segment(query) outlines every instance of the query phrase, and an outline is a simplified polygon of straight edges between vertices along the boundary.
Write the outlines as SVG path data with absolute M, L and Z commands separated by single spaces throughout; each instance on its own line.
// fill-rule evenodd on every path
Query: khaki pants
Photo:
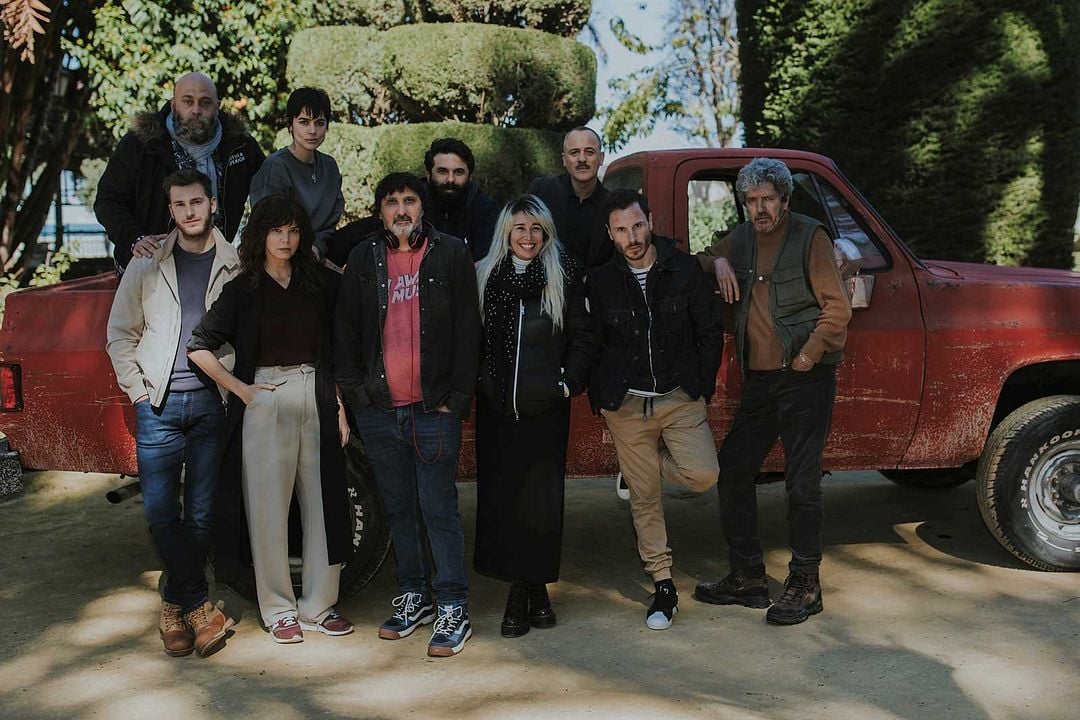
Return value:
M 323 620 L 337 600 L 341 565 L 329 565 L 324 515 L 320 466 L 320 436 L 315 394 L 315 368 L 307 364 L 298 366 L 256 368 L 254 382 L 279 385 L 275 391 L 260 391 L 245 411 L 243 422 L 243 464 L 242 481 L 260 611 L 264 624 L 268 627 L 283 617 L 296 615 L 304 622 L 317 623 Z M 299 503 L 303 533 L 302 597 L 296 601 L 290 574 L 288 546 L 288 516 L 294 486 Z
M 614 442 L 620 467 L 630 491 L 631 512 L 638 540 L 638 550 L 646 571 L 657 581 L 671 578 L 672 554 L 668 546 L 661 496 L 661 478 L 678 483 L 695 492 L 702 492 L 716 485 L 719 470 L 714 439 L 707 418 L 706 405 L 703 399 L 692 400 L 681 388 L 662 397 L 644 398 L 628 394 L 617 411 L 601 410 Z M 667 447 L 658 447 L 661 437 Z

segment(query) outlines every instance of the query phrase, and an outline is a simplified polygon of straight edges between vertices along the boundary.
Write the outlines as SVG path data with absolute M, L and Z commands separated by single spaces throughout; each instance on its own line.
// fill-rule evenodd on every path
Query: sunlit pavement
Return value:
M 392 559 L 364 591 L 338 605 L 357 625 L 357 633 L 339 639 L 311 634 L 298 646 L 276 646 L 259 626 L 255 606 L 222 589 L 226 610 L 243 618 L 224 649 L 209 659 L 166 657 L 156 631 L 159 572 L 138 499 L 109 507 L 102 495 L 123 482 L 114 476 L 68 473 L 27 474 L 24 496 L 0 504 L 0 608 L 5 642 L 0 654 L 0 718 L 264 718 L 268 720 L 319 717 L 516 718 L 1076 718 L 1080 696 L 1080 575 L 1027 571 L 997 546 L 978 518 L 973 484 L 938 492 L 897 487 L 876 473 L 842 473 L 826 481 L 825 613 L 791 629 L 764 625 L 764 611 L 703 605 L 690 597 L 697 579 L 716 579 L 727 571 L 714 491 L 697 497 L 670 487 L 664 502 L 681 603 L 674 627 L 659 633 L 643 626 L 650 585 L 637 559 L 628 503 L 617 500 L 609 478 L 568 481 L 562 581 L 551 589 L 560 624 L 510 641 L 498 635 L 506 585 L 472 574 L 471 612 L 476 633 L 461 655 L 446 660 L 425 657 L 427 631 L 394 643 L 376 639 L 377 624 L 388 616 L 393 589 Z M 781 486 L 760 487 L 762 526 L 774 598 L 787 571 Z M 476 502 L 473 484 L 459 486 L 469 554 Z

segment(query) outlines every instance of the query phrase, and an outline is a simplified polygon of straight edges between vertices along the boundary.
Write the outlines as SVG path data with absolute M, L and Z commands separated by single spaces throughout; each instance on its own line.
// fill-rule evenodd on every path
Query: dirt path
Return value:
M 212 659 L 169 658 L 162 653 L 156 631 L 158 567 L 138 501 L 108 507 L 102 493 L 121 482 L 114 476 L 43 472 L 27 476 L 26 494 L 0 505 L 0 611 L 6 638 L 0 653 L 0 718 L 260 718 L 272 720 L 318 717 L 405 718 L 944 718 L 1076 718 L 1080 699 L 1080 575 L 1025 571 L 997 547 L 978 519 L 972 485 L 931 492 L 896 487 L 875 473 L 842 473 L 827 482 L 825 613 L 796 628 L 765 626 L 762 611 L 704 606 L 690 598 L 696 578 L 716 579 L 727 570 L 717 520 L 716 495 L 666 494 L 665 503 L 681 603 L 674 628 L 660 633 L 644 628 L 644 609 L 651 587 L 637 561 L 628 505 L 616 499 L 609 479 L 569 482 L 562 580 L 552 591 L 560 625 L 509 641 L 498 636 L 505 585 L 473 574 L 471 606 L 476 635 L 459 657 L 436 661 L 425 656 L 426 633 L 393 643 L 375 637 L 393 594 L 392 561 L 360 595 L 339 605 L 359 626 L 356 634 L 344 638 L 312 637 L 299 646 L 276 646 L 259 627 L 254 606 L 224 590 L 222 597 L 230 613 L 243 615 L 235 636 Z M 761 489 L 762 524 L 775 595 L 785 573 L 783 499 L 778 485 Z M 470 554 L 475 490 L 463 483 L 460 498 Z

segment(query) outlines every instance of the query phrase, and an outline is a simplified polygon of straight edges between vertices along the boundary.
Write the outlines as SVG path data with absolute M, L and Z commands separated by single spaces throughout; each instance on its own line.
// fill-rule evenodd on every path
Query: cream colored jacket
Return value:
M 147 394 L 153 406 L 158 407 L 163 402 L 177 352 L 182 319 L 173 249 L 179 233 L 174 229 L 167 237 L 161 248 L 151 258 L 135 258 L 129 264 L 120 281 L 108 319 L 106 349 L 112 362 L 119 386 L 133 402 Z M 240 272 L 238 253 L 215 227 L 213 233 L 216 250 L 205 300 L 206 309 L 210 308 L 225 284 Z M 227 369 L 233 369 L 234 349 L 226 344 L 215 353 Z M 224 400 L 228 391 L 218 386 Z

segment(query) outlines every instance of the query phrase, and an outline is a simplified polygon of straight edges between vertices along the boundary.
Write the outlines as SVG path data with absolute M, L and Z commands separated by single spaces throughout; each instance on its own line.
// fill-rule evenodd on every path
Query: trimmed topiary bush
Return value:
M 591 50 L 576 41 L 533 30 L 464 23 L 399 26 L 382 32 L 360 27 L 330 27 L 309 29 L 295 35 L 289 52 L 288 79 L 291 87 L 309 83 L 323 87 L 330 93 L 337 119 L 361 125 L 378 125 L 397 122 L 428 122 L 448 119 L 509 127 L 541 127 L 564 130 L 587 121 L 595 111 L 596 60 Z
M 811 149 L 833 157 L 917 253 L 930 257 L 1014 264 L 1072 267 L 1073 231 L 1080 186 L 1080 8 L 1076 0 L 1048 0 L 1037 3 L 1002 0 L 738 0 L 743 117 L 747 144 Z
M 286 77 L 290 89 L 308 85 L 324 88 L 330 97 L 335 120 L 357 124 L 372 124 L 372 118 L 386 118 L 390 113 L 390 102 L 387 89 L 381 85 L 385 54 L 379 41 L 380 32 L 372 28 L 336 26 L 309 29 L 299 32 L 293 37 L 289 52 Z
M 343 177 L 343 189 L 346 205 L 343 223 L 366 216 L 373 202 L 375 184 L 387 173 L 397 171 L 411 172 L 421 176 L 424 172 L 423 157 L 432 140 L 449 136 L 460 138 L 471 147 L 476 158 L 475 180 L 500 202 L 524 191 L 533 177 L 561 172 L 561 134 L 557 132 L 516 128 L 506 128 L 453 122 L 371 127 L 332 124 L 322 150 L 336 158 Z M 282 131 L 277 138 L 279 148 L 289 143 L 288 131 Z
M 586 24 L 591 12 L 592 0 L 322 0 L 313 5 L 314 20 L 318 24 L 366 25 L 381 29 L 417 22 L 468 22 L 537 29 L 566 37 L 574 37 Z
M 588 21 L 592 7 L 592 0 L 418 0 L 416 4 L 423 8 L 423 17 L 426 22 L 468 22 L 530 28 L 567 37 L 575 37 Z

